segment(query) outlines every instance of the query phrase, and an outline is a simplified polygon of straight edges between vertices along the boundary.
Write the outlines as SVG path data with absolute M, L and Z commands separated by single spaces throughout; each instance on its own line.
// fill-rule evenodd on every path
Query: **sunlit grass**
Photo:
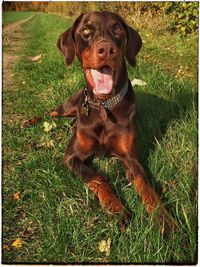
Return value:
M 145 87 L 135 87 L 137 102 L 137 116 L 138 142 L 142 163 L 150 178 L 151 182 L 162 196 L 170 212 L 175 216 L 179 223 L 179 229 L 177 233 L 171 233 L 168 238 L 164 238 L 148 216 L 140 200 L 126 179 L 122 166 L 116 159 L 95 158 L 91 165 L 107 175 L 116 193 L 133 215 L 124 233 L 120 232 L 115 219 L 103 212 L 94 196 L 88 190 L 81 179 L 73 174 L 62 165 L 65 148 L 70 139 L 72 127 L 70 119 L 55 119 L 56 128 L 46 134 L 42 121 L 34 127 L 20 129 L 21 120 L 44 113 L 48 109 L 55 107 L 84 85 L 83 73 L 77 59 L 69 69 L 64 66 L 64 61 L 56 46 L 57 39 L 62 32 L 71 25 L 72 21 L 56 16 L 44 14 L 37 14 L 30 22 L 22 26 L 22 31 L 27 37 L 24 44 L 23 54 L 15 69 L 16 76 L 15 80 L 3 95 L 4 105 L 8 106 L 3 116 L 11 114 L 15 123 L 10 123 L 7 119 L 3 125 L 3 196 L 3 242 L 4 246 L 3 255 L 3 262 L 60 263 L 104 263 L 195 263 L 197 243 L 196 236 L 196 207 L 197 203 L 196 150 L 197 145 L 196 80 L 182 76 L 178 77 L 174 74 L 162 69 L 157 65 L 144 59 L 148 52 L 152 58 L 164 57 L 161 50 L 159 55 L 150 50 L 144 45 L 136 69 L 129 68 L 129 79 L 140 78 L 148 83 Z M 111 238 L 110 256 L 100 253 L 98 249 L 98 241 Z M 22 249 L 9 249 L 11 243 L 18 238 L 22 238 L 24 242 Z M 55 144 L 53 148 L 38 147 L 44 141 L 50 140 Z M 42 61 L 32 62 L 28 57 L 42 54 Z M 22 198 L 17 202 L 13 200 L 13 196 L 16 192 L 20 192 Z M 176 60 L 169 51 L 168 58 L 176 65 Z M 52 123 L 52 119 L 46 117 L 45 121 Z M 159 46 L 162 42 L 161 38 L 155 46 Z M 15 116 L 21 118 L 15 121 Z M 175 43 L 181 46 L 180 42 Z

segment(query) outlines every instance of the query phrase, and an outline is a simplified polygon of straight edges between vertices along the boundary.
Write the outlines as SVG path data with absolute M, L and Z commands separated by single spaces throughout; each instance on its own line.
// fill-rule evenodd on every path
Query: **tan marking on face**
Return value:
M 122 51 L 117 49 L 117 57 L 114 59 L 108 59 L 106 58 L 102 60 L 103 59 L 99 58 L 96 52 L 96 44 L 94 43 L 90 48 L 86 48 L 81 54 L 81 60 L 83 69 L 84 68 L 89 68 L 98 69 L 100 66 L 105 65 L 111 66 L 114 70 L 118 70 L 121 66 L 123 55 Z
M 95 52 L 95 51 L 94 47 L 89 48 L 85 49 L 82 53 L 81 60 L 82 58 L 82 64 L 83 68 L 96 68 L 100 63 L 98 58 Z

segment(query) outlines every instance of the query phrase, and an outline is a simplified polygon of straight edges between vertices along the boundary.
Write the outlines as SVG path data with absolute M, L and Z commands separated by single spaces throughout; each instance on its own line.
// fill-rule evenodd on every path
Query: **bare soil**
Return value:
M 3 90 L 5 90 L 11 83 L 14 76 L 14 67 L 20 58 L 19 51 L 23 46 L 24 39 L 25 39 L 20 26 L 30 20 L 33 16 L 33 15 L 23 20 L 18 21 L 14 23 L 7 25 L 3 27 Z M 6 46 L 9 49 L 5 49 Z

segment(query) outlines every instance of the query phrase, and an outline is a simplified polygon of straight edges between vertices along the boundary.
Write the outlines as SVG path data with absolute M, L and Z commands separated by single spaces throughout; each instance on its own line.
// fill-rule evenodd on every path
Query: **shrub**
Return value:
M 178 31 L 184 34 L 190 33 L 199 31 L 198 30 L 198 2 L 166 2 L 161 9 L 162 10 L 167 14 L 169 15 L 171 19 L 171 23 L 170 23 L 172 31 Z
M 177 31 L 186 34 L 198 31 L 198 2 L 141 2 L 119 2 L 79 2 L 76 1 L 72 2 L 31 2 L 27 3 L 23 2 L 8 2 L 3 4 L 3 10 L 11 10 L 22 11 L 26 10 L 43 11 L 53 13 L 59 13 L 64 14 L 70 16 L 76 16 L 83 12 L 85 12 L 97 10 L 101 11 L 106 10 L 112 11 L 121 14 L 125 18 L 132 18 L 133 22 L 136 17 L 138 22 L 140 20 L 145 20 L 154 19 L 154 24 L 157 19 L 157 25 L 161 23 L 161 20 L 166 18 L 171 22 L 169 23 L 171 31 Z M 161 29 L 165 23 L 163 20 L 163 25 L 159 25 Z

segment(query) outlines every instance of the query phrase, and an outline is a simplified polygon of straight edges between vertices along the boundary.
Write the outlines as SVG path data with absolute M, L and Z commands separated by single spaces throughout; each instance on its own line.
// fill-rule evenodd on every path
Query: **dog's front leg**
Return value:
M 148 214 L 155 213 L 159 222 L 162 231 L 168 232 L 171 228 L 175 228 L 177 225 L 176 221 L 172 217 L 168 212 L 164 206 L 159 195 L 156 192 L 150 184 L 145 171 L 144 170 L 138 159 L 138 152 L 136 146 L 135 140 L 135 136 L 128 133 L 121 135 L 114 139 L 113 148 L 114 153 L 121 161 L 125 168 L 127 176 L 129 180 L 134 186 L 136 192 L 140 196 L 145 207 L 148 213 Z
M 76 94 L 72 96 L 60 105 L 58 108 L 52 109 L 41 116 L 36 116 L 30 119 L 29 119 L 22 123 L 21 128 L 23 128 L 34 125 L 40 121 L 46 116 L 57 117 L 62 117 L 60 116 L 67 117 L 75 117 L 77 112 L 77 107 L 81 97 L 82 99 L 83 97 L 83 88 L 76 93 Z
M 136 192 L 141 197 L 143 204 L 144 204 L 148 214 L 154 214 L 156 217 L 159 223 L 162 232 L 169 233 L 173 228 L 174 230 L 177 226 L 177 222 L 175 220 L 169 213 L 164 206 L 164 203 L 162 202 L 160 197 L 153 188 L 150 184 L 146 174 L 137 157 L 133 157 L 132 155 L 128 155 L 121 157 L 122 162 L 125 167 L 127 176 L 130 182 L 131 181 L 132 182 Z
M 100 175 L 85 164 L 86 159 L 93 155 L 93 150 L 96 144 L 96 140 L 91 137 L 86 136 L 82 135 L 77 131 L 72 138 L 66 150 L 64 160 L 64 165 L 68 167 L 72 172 L 81 177 L 91 191 L 95 194 L 99 201 L 103 209 L 111 212 L 112 214 L 121 215 L 121 222 L 126 222 L 129 217 L 128 213 L 120 201 L 115 195 L 105 177 Z

